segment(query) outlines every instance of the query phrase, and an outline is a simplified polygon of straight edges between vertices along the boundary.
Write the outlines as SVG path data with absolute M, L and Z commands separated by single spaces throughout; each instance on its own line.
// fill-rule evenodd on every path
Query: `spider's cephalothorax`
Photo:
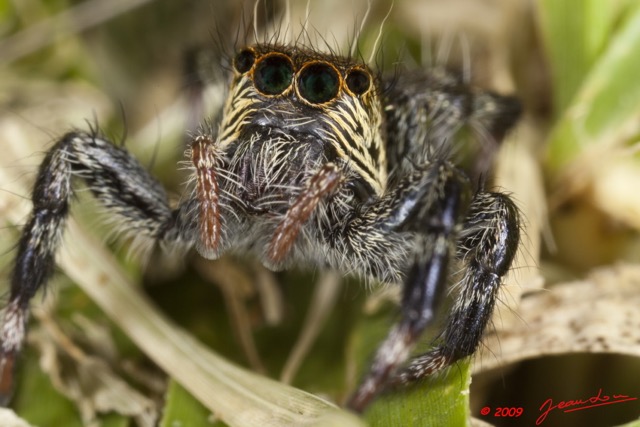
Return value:
M 310 146 L 316 155 L 324 157 L 324 161 L 347 161 L 363 183 L 378 195 L 382 194 L 386 178 L 386 166 L 382 136 L 382 120 L 380 95 L 372 74 L 363 64 L 350 60 L 303 49 L 266 46 L 254 46 L 240 51 L 234 62 L 235 73 L 223 114 L 219 138 L 220 149 L 239 143 L 247 143 L 257 135 L 265 139 L 283 137 L 293 139 L 300 136 L 316 143 L 301 144 Z M 269 160 L 279 161 L 277 157 Z
M 499 287 L 513 260 L 520 239 L 517 209 L 507 195 L 475 188 L 469 176 L 453 163 L 455 132 L 466 123 L 499 141 L 519 116 L 519 105 L 512 99 L 472 88 L 455 75 L 441 70 L 400 72 L 389 80 L 380 78 L 359 61 L 298 47 L 260 44 L 240 49 L 233 60 L 228 97 L 218 123 L 202 128 L 192 139 L 187 155 L 192 174 L 191 187 L 178 207 L 170 207 L 164 190 L 128 152 L 96 133 L 72 132 L 60 139 L 49 151 L 39 169 L 33 192 L 33 210 L 22 232 L 11 280 L 11 291 L 0 332 L 0 396 L 10 395 L 12 370 L 23 343 L 31 298 L 50 278 L 73 191 L 73 178 L 82 180 L 110 214 L 120 217 L 124 230 L 170 248 L 196 248 L 204 257 L 215 258 L 228 251 L 251 253 L 272 269 L 300 264 L 328 267 L 385 282 L 403 283 L 402 316 L 378 350 L 370 370 L 350 401 L 351 408 L 360 411 L 389 384 L 406 384 L 444 368 L 475 351 L 494 308 Z M 401 367 L 426 326 L 432 322 L 441 294 L 453 276 L 458 282 L 454 303 L 436 347 Z
M 216 227 L 208 227 L 205 233 L 210 237 L 198 247 L 204 256 L 215 257 L 227 248 L 251 245 L 265 250 L 263 260 L 269 266 L 278 267 L 281 262 L 302 258 L 316 259 L 314 236 L 302 236 L 295 251 L 299 256 L 287 257 L 304 219 L 323 213 L 325 222 L 339 216 L 355 197 L 365 199 L 383 194 L 386 184 L 387 168 L 383 143 L 382 103 L 374 75 L 363 63 L 306 49 L 267 45 L 257 45 L 242 49 L 234 59 L 229 95 L 224 106 L 215 144 L 191 152 L 200 160 L 208 149 L 216 152 L 210 155 L 217 160 Z M 336 199 L 329 212 L 325 212 L 328 199 Z M 280 227 L 274 236 L 274 226 L 279 223 Z M 233 212 L 225 215 L 224 208 Z

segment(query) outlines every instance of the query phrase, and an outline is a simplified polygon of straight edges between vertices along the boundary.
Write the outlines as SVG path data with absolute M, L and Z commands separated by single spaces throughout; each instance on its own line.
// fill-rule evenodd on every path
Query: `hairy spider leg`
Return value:
M 518 210 L 511 199 L 503 193 L 481 192 L 474 195 L 458 244 L 458 255 L 464 266 L 465 274 L 460 283 L 460 293 L 445 326 L 441 345 L 411 360 L 407 367 L 401 370 L 392 381 L 392 386 L 406 386 L 450 365 L 463 358 L 472 355 L 480 344 L 483 332 L 491 318 L 502 279 L 507 273 L 517 251 L 519 240 Z
M 426 170 L 418 170 L 414 179 L 398 187 L 405 190 L 391 211 L 387 211 L 385 228 L 397 233 L 415 233 L 415 248 L 404 283 L 401 310 L 401 319 L 391 330 L 376 352 L 370 369 L 351 398 L 348 405 L 352 409 L 361 413 L 365 408 L 386 385 L 389 378 L 393 376 L 399 365 L 406 361 L 412 348 L 428 325 L 432 322 L 442 294 L 447 282 L 449 263 L 456 225 L 467 208 L 468 200 L 467 191 L 468 183 L 462 174 L 445 161 L 439 161 L 426 166 Z
M 340 183 L 342 175 L 335 164 L 327 163 L 311 177 L 308 188 L 300 194 L 294 202 L 288 209 L 284 217 L 279 224 L 269 245 L 268 256 L 272 262 L 276 264 L 282 261 L 287 255 L 293 246 L 301 228 L 307 221 L 317 207 L 319 203 L 328 198 L 336 189 Z
M 220 158 L 215 149 L 215 142 L 209 135 L 199 135 L 193 141 L 189 154 L 195 170 L 196 182 L 196 191 L 199 208 L 198 222 L 200 233 L 200 239 L 198 251 L 208 258 L 213 258 L 217 256 L 221 239 L 221 219 L 219 198 L 220 194 L 218 180 L 216 171 Z
M 408 75 L 390 89 L 386 99 L 387 147 L 390 167 L 397 172 L 419 174 L 423 164 L 429 165 L 422 185 L 418 179 L 408 186 L 392 187 L 397 199 L 396 212 L 405 212 L 404 227 L 391 227 L 399 231 L 411 229 L 417 233 L 417 244 L 407 252 L 413 254 L 413 262 L 405 268 L 401 320 L 391 331 L 376 353 L 372 367 L 348 403 L 351 408 L 361 413 L 377 394 L 389 386 L 406 385 L 447 367 L 476 350 L 495 306 L 498 289 L 511 264 L 519 244 L 519 224 L 517 208 L 506 194 L 483 192 L 483 175 L 491 164 L 495 148 L 520 116 L 521 107 L 515 98 L 488 92 L 470 90 L 459 77 L 440 69 L 429 72 L 420 72 Z M 446 269 L 453 253 L 465 274 L 460 281 L 453 309 L 442 334 L 442 345 L 410 361 L 405 369 L 397 370 L 408 358 L 413 345 L 431 321 L 451 269 Z M 449 159 L 455 157 L 457 148 L 452 137 L 463 123 L 467 123 L 491 144 L 489 149 L 480 149 L 472 167 L 472 175 L 480 182 L 479 189 L 470 202 L 465 202 L 466 192 L 473 187 L 466 175 L 454 168 Z M 406 192 L 406 188 L 432 188 L 420 200 Z M 376 213 L 390 225 L 396 222 L 392 214 L 382 209 Z M 457 221 L 453 211 L 446 209 L 447 203 L 457 204 L 462 221 Z M 451 174 L 451 182 L 463 185 L 453 185 L 450 191 L 443 191 Z
M 101 137 L 96 133 L 70 132 L 59 140 L 49 151 L 39 169 L 32 193 L 33 209 L 25 226 L 18 244 L 15 267 L 10 276 L 10 294 L 0 331 L 0 400 L 5 403 L 9 400 L 13 390 L 13 379 L 16 360 L 24 342 L 29 311 L 29 302 L 38 290 L 44 287 L 54 272 L 55 254 L 59 246 L 72 195 L 72 178 L 81 178 L 110 215 L 125 219 L 122 231 L 134 234 L 136 239 L 143 238 L 169 245 L 187 248 L 193 244 L 197 237 L 195 227 L 196 221 L 191 218 L 195 201 L 189 199 L 174 211 L 170 207 L 164 189 L 126 150 Z

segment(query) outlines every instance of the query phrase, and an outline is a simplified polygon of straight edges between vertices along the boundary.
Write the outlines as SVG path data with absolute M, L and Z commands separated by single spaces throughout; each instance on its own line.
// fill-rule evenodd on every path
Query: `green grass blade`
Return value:
M 372 427 L 408 426 L 421 427 L 436 426 L 467 426 L 470 411 L 469 406 L 469 389 L 471 378 L 468 360 L 454 366 L 443 373 L 427 380 L 407 390 L 393 394 L 383 396 L 373 404 L 366 414 L 366 418 Z
M 182 387 L 176 382 L 172 380 L 169 385 L 161 423 L 160 427 L 188 426 L 191 427 L 212 427 L 216 425 L 211 422 L 212 415 L 210 411 Z
M 361 425 L 357 418 L 334 405 L 318 397 L 238 367 L 212 352 L 173 325 L 144 298 L 129 281 L 105 250 L 77 226 L 74 221 L 70 221 L 66 249 L 59 260 L 63 268 L 127 334 L 144 352 L 195 396 L 222 420 L 232 426 L 307 426 L 323 424 L 326 416 L 338 420 L 344 427 Z
M 621 1 L 581 0 L 543 0 L 540 4 L 540 25 L 545 45 L 552 69 L 554 88 L 554 105 L 556 113 L 560 113 L 566 109 L 579 89 L 582 82 L 603 49 L 609 38 L 621 5 Z
M 459 363 L 444 372 L 436 374 L 405 390 L 390 392 L 382 395 L 364 412 L 364 417 L 371 427 L 417 426 L 464 426 L 468 424 L 470 414 L 469 403 L 469 387 L 471 378 L 468 359 Z M 390 322 L 398 308 L 390 304 L 384 308 L 363 316 L 355 329 L 349 351 L 350 360 L 357 365 L 354 371 L 363 371 L 368 366 L 375 349 L 381 342 L 390 328 Z M 427 333 L 423 342 L 428 344 Z M 428 345 L 419 351 L 427 351 Z
M 612 39 L 607 49 L 594 65 L 586 77 L 577 94 L 555 128 L 549 141 L 548 156 L 548 166 L 552 173 L 557 173 L 587 149 L 599 148 L 603 151 L 615 145 L 638 137 L 640 113 L 640 87 L 637 83 L 640 72 L 640 56 L 637 51 L 640 41 L 640 5 L 631 11 L 617 33 Z

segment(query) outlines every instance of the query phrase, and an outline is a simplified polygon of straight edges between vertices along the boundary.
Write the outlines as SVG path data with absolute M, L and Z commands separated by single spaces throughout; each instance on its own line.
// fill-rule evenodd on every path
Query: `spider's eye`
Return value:
M 255 61 L 255 55 L 253 51 L 246 49 L 237 54 L 234 60 L 234 65 L 236 69 L 239 73 L 245 73 L 251 69 Z
M 262 59 L 258 64 L 254 73 L 254 80 L 256 88 L 261 92 L 268 95 L 277 95 L 282 93 L 291 85 L 293 74 L 293 67 L 291 62 L 287 57 L 279 55 L 273 55 Z
M 361 95 L 365 93 L 370 87 L 371 81 L 369 74 L 362 70 L 355 69 L 350 71 L 346 78 L 346 83 L 349 90 L 355 95 Z
M 319 104 L 327 102 L 336 97 L 339 90 L 339 76 L 335 69 L 327 64 L 321 63 L 314 63 L 304 68 L 300 73 L 298 80 L 298 84 L 300 95 L 310 103 Z

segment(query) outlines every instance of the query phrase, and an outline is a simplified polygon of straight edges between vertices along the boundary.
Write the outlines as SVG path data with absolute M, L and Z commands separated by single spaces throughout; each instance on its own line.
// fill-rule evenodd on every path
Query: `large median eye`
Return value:
M 237 54 L 234 60 L 234 65 L 236 69 L 239 73 L 245 73 L 251 69 L 255 61 L 255 56 L 254 52 L 248 49 L 244 49 Z
M 291 85 L 293 74 L 293 67 L 290 60 L 286 57 L 282 55 L 271 55 L 261 60 L 256 67 L 254 74 L 254 80 L 256 88 L 261 92 L 268 95 L 277 95 L 282 93 Z
M 370 87 L 371 81 L 369 74 L 362 70 L 358 69 L 352 69 L 348 74 L 345 80 L 349 91 L 356 95 L 361 95 L 365 93 Z
M 335 98 L 338 94 L 340 83 L 340 79 L 336 70 L 328 64 L 320 63 L 315 63 L 305 67 L 300 73 L 298 80 L 298 85 L 301 98 L 302 97 L 310 103 L 319 104 L 327 102 Z

